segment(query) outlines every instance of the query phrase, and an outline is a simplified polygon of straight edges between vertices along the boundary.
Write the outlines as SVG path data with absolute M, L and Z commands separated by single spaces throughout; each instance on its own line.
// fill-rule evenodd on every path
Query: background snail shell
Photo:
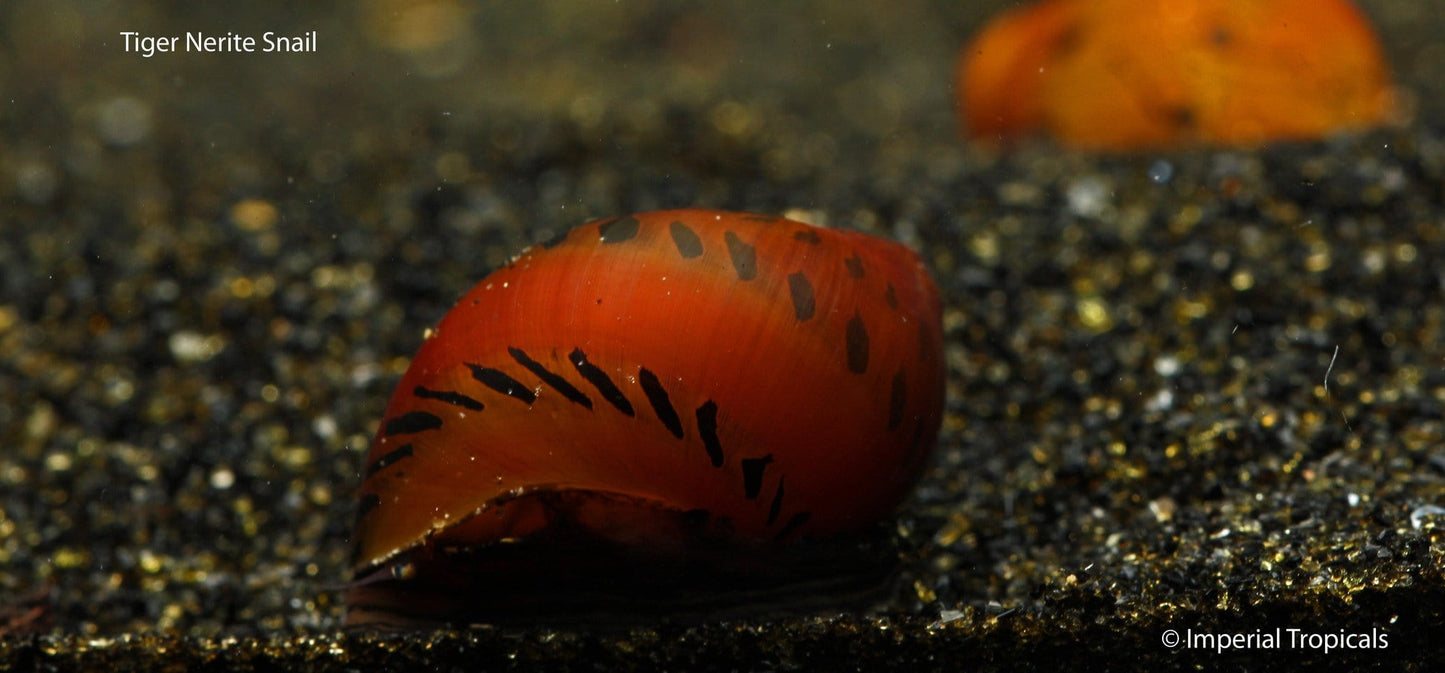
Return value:
M 943 410 L 941 299 L 920 258 L 899 244 L 863 234 L 818 228 L 777 217 L 699 210 L 674 210 L 589 222 L 558 239 L 529 249 L 469 291 L 428 336 L 393 395 L 363 469 L 348 622 L 360 624 L 414 600 L 413 612 L 454 610 L 401 587 L 428 584 L 444 595 L 448 586 L 506 585 L 510 572 L 581 572 L 605 557 L 624 567 L 639 558 L 683 558 L 703 548 L 714 561 L 735 547 L 742 558 L 801 539 L 830 539 L 864 530 L 885 517 L 907 493 L 934 443 Z M 538 559 L 539 550 L 568 548 L 603 545 L 622 553 Z
M 1204 145 L 1249 146 L 1278 141 L 1315 139 L 1384 124 L 1392 114 L 1394 92 L 1385 52 L 1366 15 L 1349 0 L 1043 0 L 1001 12 L 960 52 L 956 89 L 965 134 L 981 142 L 1007 141 L 1032 133 L 1046 133 L 1069 145 L 1092 150 L 1125 151 Z

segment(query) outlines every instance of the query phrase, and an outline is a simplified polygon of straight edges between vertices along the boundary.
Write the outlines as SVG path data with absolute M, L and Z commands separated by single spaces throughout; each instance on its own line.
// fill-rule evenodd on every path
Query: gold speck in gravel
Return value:
M 275 225 L 279 217 L 278 211 L 275 205 L 268 201 L 261 199 L 246 199 L 237 202 L 230 209 L 229 216 L 232 222 L 244 231 L 255 232 L 270 229 Z

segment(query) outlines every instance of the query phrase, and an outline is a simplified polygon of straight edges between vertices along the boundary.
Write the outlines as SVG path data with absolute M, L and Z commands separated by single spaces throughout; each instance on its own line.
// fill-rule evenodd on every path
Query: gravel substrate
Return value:
M 1445 7 L 1404 0 L 1363 4 L 1385 36 L 1407 106 L 1395 128 L 1312 144 L 1125 156 L 1088 156 L 1036 141 L 1006 153 L 964 146 L 954 132 L 949 85 L 954 52 L 992 9 L 930 2 L 757 4 L 559 3 L 465 10 L 446 2 L 254 3 L 244 15 L 213 3 L 20 1 L 0 3 L 0 670 L 366 669 L 1095 670 L 1126 663 L 1157 670 L 1308 665 L 1427 671 L 1445 666 L 1445 271 Z M 521 248 L 594 217 L 685 205 L 766 212 L 891 236 L 922 252 L 944 293 L 949 400 L 936 461 L 890 531 L 903 554 L 896 586 L 875 610 L 613 629 L 488 627 L 412 634 L 341 633 L 339 617 L 361 461 L 389 395 L 426 329 L 476 280 Z M 133 53 L 120 35 L 261 34 L 318 34 L 316 53 Z M 1241 635 L 1244 641 L 1168 646 L 1169 634 Z

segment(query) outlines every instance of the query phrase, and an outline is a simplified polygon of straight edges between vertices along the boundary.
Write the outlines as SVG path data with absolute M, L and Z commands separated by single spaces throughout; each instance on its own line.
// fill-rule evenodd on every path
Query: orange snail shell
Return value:
M 1004 10 L 984 27 L 960 53 L 956 77 L 958 108 L 965 135 L 980 142 L 1009 142 L 1032 133 L 1045 133 L 1073 147 L 1103 151 L 1137 151 L 1205 145 L 1245 147 L 1286 140 L 1311 140 L 1381 125 L 1395 115 L 1394 89 L 1385 52 L 1366 15 L 1347 0 L 1044 0 Z
M 943 411 L 941 298 L 920 258 L 897 243 L 855 232 L 823 229 L 777 217 L 701 210 L 648 212 L 582 224 L 561 239 L 528 249 L 467 292 L 426 339 L 392 397 L 366 460 L 347 620 L 354 625 L 409 612 L 446 617 L 490 598 L 450 599 L 447 594 L 499 592 L 518 575 L 589 573 L 591 564 L 642 573 L 657 559 L 757 569 L 729 554 L 774 559 L 770 551 L 855 534 L 885 518 L 909 491 L 934 443 Z

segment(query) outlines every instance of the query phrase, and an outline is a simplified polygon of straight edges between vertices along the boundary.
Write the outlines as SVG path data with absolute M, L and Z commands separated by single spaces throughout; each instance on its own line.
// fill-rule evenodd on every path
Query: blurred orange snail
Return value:
M 470 289 L 425 340 L 391 399 L 363 468 L 347 624 L 485 621 L 512 611 L 545 610 L 601 596 L 666 603 L 665 589 L 687 575 L 703 575 L 715 591 L 748 590 L 814 573 L 838 549 L 827 542 L 845 540 L 886 518 L 907 494 L 933 447 L 943 414 L 941 298 L 920 258 L 899 244 L 860 233 L 823 229 L 777 217 L 702 210 L 674 210 L 598 220 L 526 251 Z
M 1347 0 L 1046 0 L 1003 13 L 986 26 L 962 51 L 956 73 L 960 120 L 967 136 L 980 141 L 1009 141 L 1028 134 L 1047 134 L 1068 145 L 1093 150 L 1126 150 L 1204 145 L 1247 146 L 1276 141 L 1316 139 L 1342 131 L 1368 128 L 1383 123 L 1393 110 L 1390 74 L 1380 45 L 1366 18 Z

